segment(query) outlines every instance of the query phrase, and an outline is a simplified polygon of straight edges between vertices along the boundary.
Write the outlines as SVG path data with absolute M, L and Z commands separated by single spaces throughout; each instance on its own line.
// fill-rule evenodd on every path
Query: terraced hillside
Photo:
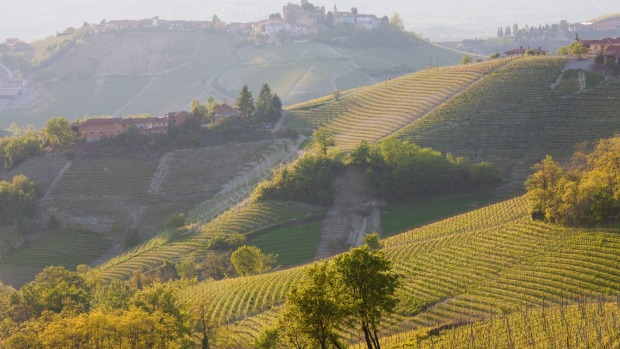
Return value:
M 66 256 L 67 261 L 60 264 L 72 267 L 81 264 L 93 264 L 113 257 L 126 249 L 125 235 L 129 227 L 136 228 L 141 238 L 145 240 L 161 233 L 163 223 L 172 213 L 185 212 L 195 227 L 205 224 L 246 198 L 256 183 L 269 175 L 271 168 L 282 161 L 286 161 L 296 154 L 296 145 L 287 140 L 273 140 L 198 149 L 177 150 L 166 154 L 137 154 L 90 156 L 79 156 L 69 161 L 62 156 L 48 156 L 31 159 L 10 172 L 9 177 L 22 172 L 33 179 L 40 185 L 42 198 L 38 216 L 44 222 L 52 215 L 65 225 L 85 228 L 45 232 L 37 235 L 24 244 L 19 234 L 9 227 L 0 229 L 0 280 L 7 284 L 20 285 L 30 280 L 45 266 L 59 263 L 58 256 Z M 166 243 L 167 239 L 155 238 L 147 249 Z M 159 266 L 167 257 L 144 266 Z
M 174 236 L 169 234 L 157 237 L 142 245 L 108 261 L 97 267 L 104 278 L 129 278 L 134 272 L 151 271 L 169 262 L 175 262 L 192 253 L 204 250 L 211 239 L 218 236 L 234 234 L 247 234 L 296 219 L 305 218 L 315 215 L 320 219 L 322 210 L 301 206 L 291 203 L 253 203 L 246 206 L 241 206 L 218 217 L 206 225 L 194 228 L 197 232 L 178 233 Z
M 454 329 L 446 329 L 436 334 L 432 334 L 427 330 L 418 330 L 389 337 L 382 339 L 382 347 L 389 348 L 482 348 L 564 348 L 572 349 L 585 348 L 618 348 L 620 344 L 618 340 L 620 334 L 617 324 L 617 320 L 620 315 L 620 304 L 616 302 L 606 302 L 602 300 L 596 300 L 584 299 L 573 305 L 563 304 L 558 306 L 526 308 L 512 315 L 499 317 L 480 322 L 464 323 Z
M 429 69 L 399 78 L 390 80 L 371 86 L 343 92 L 342 97 L 337 100 L 328 97 L 290 107 L 288 120 L 285 125 L 301 132 L 308 132 L 320 124 L 334 132 L 337 145 L 345 149 L 350 149 L 363 140 L 371 142 L 377 141 L 397 131 L 425 115 L 486 75 L 508 63 L 508 60 L 497 60 L 473 65 Z
M 620 292 L 620 240 L 619 229 L 599 229 L 589 230 L 565 228 L 531 220 L 527 212 L 527 204 L 521 197 L 487 207 L 398 235 L 385 240 L 385 252 L 403 278 L 403 285 L 398 294 L 399 302 L 397 315 L 386 323 L 385 333 L 406 329 L 434 327 L 458 322 L 480 320 L 519 310 L 527 306 L 562 304 L 568 300 L 585 296 L 612 295 Z M 183 291 L 183 298 L 190 303 L 207 303 L 214 319 L 224 321 L 246 319 L 239 323 L 239 337 L 248 341 L 277 316 L 267 312 L 253 320 L 252 314 L 260 314 L 271 305 L 282 303 L 292 280 L 298 279 L 302 269 L 297 268 L 277 273 L 217 282 L 202 283 Z M 283 280 L 275 283 L 268 280 Z
M 453 99 L 445 103 L 398 134 L 401 138 L 442 151 L 465 156 L 477 161 L 490 161 L 503 169 L 505 175 L 517 181 L 517 187 L 525 179 L 532 164 L 541 160 L 547 153 L 563 161 L 573 152 L 576 144 L 583 141 L 591 141 L 612 136 L 620 130 L 620 120 L 616 111 L 620 108 L 620 81 L 614 80 L 581 92 L 567 95 L 562 91 L 552 88 L 565 64 L 564 58 L 530 58 L 514 60 L 469 88 Z

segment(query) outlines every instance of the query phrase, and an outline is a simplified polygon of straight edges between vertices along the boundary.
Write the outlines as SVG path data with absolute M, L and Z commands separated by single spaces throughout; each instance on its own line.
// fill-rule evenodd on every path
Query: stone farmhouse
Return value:
M 137 118 L 99 118 L 89 119 L 83 122 L 71 124 L 72 128 L 78 135 L 84 136 L 85 140 L 90 143 L 97 142 L 104 138 L 113 138 L 125 133 L 132 129 L 136 129 L 140 135 L 147 136 L 152 136 L 158 134 L 167 134 L 169 124 L 182 125 L 186 120 L 192 116 L 188 112 L 180 111 L 181 112 L 169 113 L 161 117 Z

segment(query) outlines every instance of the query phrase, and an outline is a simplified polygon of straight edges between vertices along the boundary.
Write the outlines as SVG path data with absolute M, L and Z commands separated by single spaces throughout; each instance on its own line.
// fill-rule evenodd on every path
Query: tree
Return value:
M 389 20 L 389 24 L 401 30 L 404 30 L 405 27 L 401 17 L 399 13 L 398 12 L 394 12 L 390 18 Z
M 530 203 L 530 212 L 533 218 L 553 220 L 556 216 L 556 212 L 558 205 L 556 191 L 558 190 L 561 179 L 567 177 L 564 169 L 555 162 L 551 156 L 547 156 L 543 161 L 533 166 L 533 169 L 537 171 L 528 178 L 525 184 L 527 191 L 528 189 L 527 197 Z
M 46 310 L 53 312 L 59 313 L 64 309 L 68 307 L 78 311 L 84 311 L 88 309 L 91 297 L 91 288 L 82 276 L 77 273 L 66 270 L 64 267 L 56 266 L 52 266 L 44 268 L 35 278 L 35 280 L 25 285 L 20 291 L 25 304 L 29 305 L 32 309 L 36 317 Z
M 490 60 L 501 58 L 501 54 L 499 53 L 495 53 L 491 55 L 490 54 L 489 59 L 492 59 Z
M 382 249 L 383 245 L 380 241 L 378 233 L 374 232 L 376 233 L 367 234 L 363 237 L 362 242 L 372 251 Z
M 326 156 L 328 148 L 336 145 L 332 132 L 325 128 L 320 128 L 314 131 L 312 135 L 312 139 L 313 145 L 319 154 Z
M 49 120 L 46 124 L 43 131 L 44 142 L 48 145 L 62 149 L 68 149 L 73 145 L 75 134 L 71 128 L 70 121 L 63 117 L 56 117 Z
M 510 26 L 506 26 L 505 30 L 504 31 L 504 35 L 505 37 L 509 37 L 513 35 L 512 34 Z
M 248 123 L 252 123 L 255 108 L 252 94 L 249 90 L 247 85 L 244 85 L 236 101 L 236 107 L 239 112 L 242 119 Z
M 468 55 L 464 55 L 461 60 L 461 63 L 464 64 L 469 64 L 473 62 L 473 58 L 472 57 Z
M 332 347 L 345 348 L 340 342 L 338 328 L 347 316 L 346 310 L 342 306 L 342 302 L 334 285 L 334 280 L 329 262 L 325 261 L 316 263 L 305 269 L 302 281 L 298 284 L 292 287 L 288 294 L 283 315 L 288 321 L 293 331 L 300 333 L 312 343 L 311 347 L 325 349 Z
M 337 257 L 334 262 L 334 269 L 338 287 L 340 289 L 339 294 L 345 295 L 346 313 L 350 314 L 351 318 L 359 324 L 364 335 L 368 349 L 380 349 L 378 334 L 378 327 L 383 316 L 393 312 L 398 299 L 394 295 L 399 283 L 399 275 L 392 271 L 391 263 L 380 250 L 372 250 L 367 246 L 361 247 L 352 249 L 348 252 Z
M 264 267 L 263 262 L 263 254 L 259 248 L 255 246 L 242 246 L 232 253 L 231 258 L 231 262 L 239 275 L 244 276 L 250 275 L 262 272 Z
M 282 111 L 282 102 L 280 98 L 277 94 L 274 94 L 272 98 L 271 99 L 271 103 L 269 109 L 268 107 L 267 116 L 267 120 L 272 122 L 277 120 L 281 117 Z
M 10 181 L 0 181 L 0 224 L 5 223 L 17 224 L 21 220 L 32 217 L 36 211 L 36 202 L 38 189 L 35 183 L 23 174 L 15 175 Z
M 556 52 L 560 55 L 571 55 L 578 56 L 578 59 L 581 59 L 581 56 L 585 54 L 589 53 L 589 49 L 583 45 L 584 44 L 579 41 L 577 41 L 567 46 L 562 47 Z
M 201 105 L 198 100 L 194 99 L 195 100 L 192 100 L 189 112 L 193 116 L 195 120 L 199 120 L 202 121 L 206 119 L 207 114 L 208 110 L 206 105 Z
M 174 214 L 168 217 L 164 223 L 164 227 L 167 229 L 177 229 L 183 227 L 186 223 L 186 217 L 184 213 L 177 213 L 179 214 Z
M 257 118 L 265 118 L 272 103 L 272 97 L 271 90 L 268 84 L 264 84 L 261 88 L 256 105 L 256 110 Z

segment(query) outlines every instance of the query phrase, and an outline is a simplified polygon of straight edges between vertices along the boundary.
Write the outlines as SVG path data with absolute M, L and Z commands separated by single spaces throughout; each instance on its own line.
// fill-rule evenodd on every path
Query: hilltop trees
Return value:
M 581 59 L 581 56 L 588 53 L 589 49 L 583 45 L 584 44 L 579 41 L 577 41 L 567 46 L 561 48 L 556 52 L 560 55 L 573 55 L 578 57 L 578 59 Z
M 280 98 L 277 94 L 272 94 L 268 84 L 264 84 L 261 88 L 257 102 L 254 105 L 254 100 L 252 94 L 247 85 L 244 85 L 237 98 L 235 105 L 242 118 L 247 124 L 251 124 L 257 121 L 274 122 L 281 116 L 282 108 L 282 102 Z
M 36 210 L 36 202 L 38 190 L 36 184 L 23 174 L 14 176 L 11 181 L 0 181 L 0 224 L 6 223 L 13 224 L 18 224 L 24 220 L 32 217 Z
M 59 148 L 65 150 L 71 147 L 74 142 L 75 134 L 71 128 L 70 122 L 66 118 L 62 117 L 56 117 L 47 121 L 47 122 L 43 130 L 44 143 L 54 148 Z
M 567 170 L 558 164 L 549 156 L 533 167 L 537 171 L 529 177 L 525 184 L 528 191 L 527 196 L 530 203 L 530 212 L 533 218 L 546 220 L 550 222 L 572 225 L 600 225 L 618 223 L 620 219 L 620 137 L 601 140 L 591 152 L 576 152 L 573 158 L 573 167 Z

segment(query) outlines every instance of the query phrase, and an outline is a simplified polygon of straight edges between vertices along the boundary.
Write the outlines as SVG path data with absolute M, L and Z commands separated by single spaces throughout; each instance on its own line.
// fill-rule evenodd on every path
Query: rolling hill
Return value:
M 541 57 L 480 63 L 470 66 L 460 66 L 426 70 L 376 85 L 345 91 L 337 102 L 329 96 L 289 107 L 289 116 L 284 125 L 300 132 L 310 133 L 317 126 L 324 126 L 333 132 L 338 146 L 349 150 L 363 140 L 374 142 L 391 135 L 456 156 L 465 156 L 474 161 L 490 161 L 501 169 L 508 180 L 516 182 L 512 191 L 518 191 L 533 164 L 549 154 L 565 162 L 578 143 L 612 136 L 620 127 L 620 121 L 615 112 L 620 106 L 617 98 L 619 82 L 591 72 L 583 89 L 575 85 L 571 79 L 579 70 L 564 71 L 567 62 L 565 58 Z
M 399 302 L 397 314 L 385 322 L 384 334 L 417 328 L 425 329 L 450 324 L 488 319 L 530 307 L 546 305 L 560 305 L 580 298 L 613 295 L 620 292 L 618 268 L 620 261 L 616 252 L 620 246 L 619 229 L 573 229 L 532 221 L 527 212 L 527 204 L 522 198 L 516 198 L 422 227 L 384 240 L 386 254 L 403 278 L 403 285 L 398 294 Z M 232 324 L 230 330 L 236 331 L 241 346 L 250 342 L 259 332 L 277 319 L 278 307 L 292 283 L 300 278 L 303 268 L 296 268 L 274 273 L 214 282 L 206 282 L 181 290 L 181 298 L 190 304 L 208 303 L 209 311 L 214 320 Z
M 484 347 L 495 337 L 499 346 L 512 340 L 514 347 L 533 341 L 539 347 L 562 340 L 579 340 L 575 347 L 600 344 L 604 347 L 615 337 L 617 305 L 607 302 L 620 293 L 620 228 L 572 228 L 531 220 L 526 200 L 519 196 L 383 239 L 385 253 L 402 279 L 396 313 L 383 323 L 384 344 L 402 347 L 412 337 L 426 347 Z M 464 66 L 428 69 L 411 75 L 341 92 L 339 98 L 327 96 L 289 107 L 282 125 L 304 134 L 322 125 L 334 132 L 337 146 L 347 151 L 363 140 L 374 142 L 392 136 L 478 161 L 491 161 L 501 168 L 510 185 L 509 195 L 519 192 L 531 165 L 548 153 L 565 162 L 577 143 L 611 136 L 620 129 L 617 79 L 596 77 L 586 78 L 585 87 L 575 85 L 574 74 L 591 74 L 570 72 L 563 58 L 542 57 L 499 60 Z M 188 213 L 189 223 L 182 231 L 169 231 L 98 265 L 93 271 L 104 279 L 129 277 L 136 273 L 153 271 L 198 253 L 210 253 L 206 247 L 216 236 L 238 234 L 278 251 L 307 251 L 316 241 L 317 222 L 326 214 L 324 209 L 292 202 L 243 202 L 258 179 L 268 176 L 267 170 L 288 154 L 296 153 L 296 147 L 254 143 L 235 145 L 239 159 L 231 164 L 223 164 L 231 153 L 229 148 L 175 151 L 160 157 L 139 157 L 125 161 L 104 159 L 47 159 L 62 176 L 41 176 L 42 183 L 46 183 L 51 206 L 83 218 L 83 208 L 93 209 L 100 222 L 110 224 L 115 210 L 125 212 L 124 221 L 133 219 L 126 202 L 146 221 L 155 220 L 173 208 Z M 204 306 L 211 320 L 227 328 L 237 347 L 248 347 L 259 333 L 276 322 L 287 292 L 303 276 L 303 265 L 263 274 L 215 281 L 175 281 L 180 302 L 194 310 Z M 37 253 L 46 256 L 41 247 L 29 246 L 0 260 L 0 272 L 32 273 L 38 266 L 25 262 Z M 532 323 L 539 324 L 545 316 L 562 321 L 580 334 L 554 326 L 545 329 L 523 330 Z M 82 236 L 81 246 L 111 243 L 108 236 L 100 234 L 94 237 Z M 593 315 L 615 328 L 604 335 L 599 325 L 590 323 Z M 177 198 L 173 206 L 148 206 L 156 199 Z M 343 333 L 351 346 L 361 341 L 355 333 Z M 223 166 L 232 166 L 224 173 L 240 173 L 234 179 L 220 177 Z M 594 305 L 574 304 L 583 298 L 602 300 Z M 73 236 L 42 241 L 57 246 Z M 261 61 L 271 61 L 254 51 L 245 56 Z M 34 163 L 25 163 L 23 171 L 42 171 Z M 427 336 L 430 329 L 438 329 L 440 336 Z M 101 199 L 112 199 L 106 204 L 91 205 Z M 283 157 L 262 156 L 271 151 Z M 255 160 L 249 171 L 243 165 Z M 300 262 L 292 257 L 286 266 Z M 324 47 L 326 56 L 334 52 Z M 507 328 L 520 328 L 512 334 Z
M 198 31 L 129 31 L 101 33 L 88 37 L 27 76 L 35 84 L 29 96 L 0 113 L 5 127 L 14 122 L 24 126 L 30 123 L 41 128 L 47 119 L 61 115 L 71 120 L 89 115 L 109 115 L 122 116 L 147 113 L 159 116 L 172 110 L 186 109 L 194 98 L 204 101 L 209 96 L 229 102 L 233 100 L 246 83 L 256 94 L 261 84 L 268 83 L 287 105 L 326 95 L 337 88 L 350 88 L 371 84 L 384 79 L 386 75 L 395 76 L 427 67 L 430 58 L 440 65 L 456 64 L 462 54 L 421 41 L 416 46 L 348 49 L 320 43 L 302 42 L 275 46 L 236 46 L 232 36 Z

